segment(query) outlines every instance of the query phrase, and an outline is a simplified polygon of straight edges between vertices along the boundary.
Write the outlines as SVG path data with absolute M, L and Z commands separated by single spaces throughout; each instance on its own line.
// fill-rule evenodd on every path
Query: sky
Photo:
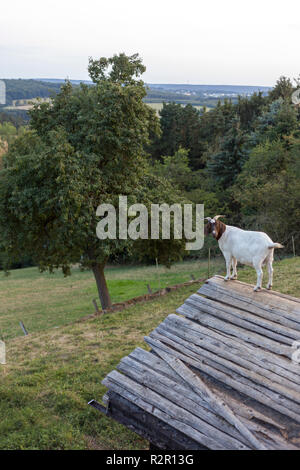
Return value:
M 281 74 L 296 79 L 300 74 L 299 47 L 300 41 L 300 2 L 292 0 L 279 1 L 275 0 L 204 0 L 104 0 L 42 0 L 0 0 L 0 78 L 64 78 L 85 80 L 89 78 L 87 70 L 88 57 L 98 58 L 124 52 L 128 55 L 139 52 L 147 69 L 142 78 L 148 83 L 174 83 L 273 86 Z

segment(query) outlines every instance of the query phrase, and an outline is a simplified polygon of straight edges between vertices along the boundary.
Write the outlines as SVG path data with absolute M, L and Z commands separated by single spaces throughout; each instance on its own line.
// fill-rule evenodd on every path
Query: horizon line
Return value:
M 176 82 L 146 82 L 145 80 L 145 84 L 150 86 L 153 85 L 162 85 L 185 86 L 231 86 L 240 87 L 273 88 L 275 85 L 251 85 L 239 84 L 227 83 L 229 84 L 221 83 L 188 83 L 180 82 L 182 83 Z M 40 78 L 38 77 L 32 78 L 34 77 L 27 78 L 17 77 L 3 78 L 1 77 L 2 80 L 27 80 L 46 81 L 50 81 L 54 80 L 61 81 L 67 81 L 65 80 L 80 82 L 86 82 L 93 83 L 92 80 L 88 79 L 65 78 L 51 77 Z

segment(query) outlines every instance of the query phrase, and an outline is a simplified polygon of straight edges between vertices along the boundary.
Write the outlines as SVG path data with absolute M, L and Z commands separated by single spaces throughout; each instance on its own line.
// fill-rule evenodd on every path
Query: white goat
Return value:
M 284 248 L 280 243 L 274 243 L 266 233 L 254 231 L 248 231 L 232 226 L 226 225 L 218 219 L 225 216 L 218 215 L 213 218 L 205 217 L 208 222 L 205 228 L 205 235 L 211 233 L 216 239 L 223 254 L 226 262 L 226 268 L 227 272 L 224 280 L 237 279 L 237 262 L 254 267 L 257 273 L 257 283 L 253 291 L 259 291 L 262 287 L 262 281 L 263 275 L 262 266 L 267 265 L 269 276 L 269 280 L 267 285 L 267 289 L 272 289 L 273 273 L 272 263 L 273 263 L 274 248 Z M 233 273 L 231 276 L 231 266 L 233 269 Z

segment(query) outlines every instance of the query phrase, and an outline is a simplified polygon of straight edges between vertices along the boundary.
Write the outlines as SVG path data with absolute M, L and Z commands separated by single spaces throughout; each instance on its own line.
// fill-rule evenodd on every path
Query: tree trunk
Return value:
M 104 265 L 98 264 L 94 264 L 92 268 L 95 278 L 98 290 L 100 302 L 103 310 L 109 308 L 113 305 L 112 304 L 105 277 L 104 272 Z

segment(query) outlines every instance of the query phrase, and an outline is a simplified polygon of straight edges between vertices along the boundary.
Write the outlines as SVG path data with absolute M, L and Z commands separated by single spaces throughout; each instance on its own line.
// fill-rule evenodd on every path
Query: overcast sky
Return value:
M 272 0 L 222 0 L 150 0 L 72 0 L 2 0 L 0 4 L 0 78 L 55 78 L 88 79 L 87 67 L 88 57 L 110 56 L 115 53 L 124 52 L 129 55 L 138 52 L 147 68 L 143 78 L 148 83 L 231 84 L 238 85 L 273 85 L 280 75 L 298 77 L 300 73 L 299 49 L 300 41 L 300 2 L 289 0 L 280 1 Z

